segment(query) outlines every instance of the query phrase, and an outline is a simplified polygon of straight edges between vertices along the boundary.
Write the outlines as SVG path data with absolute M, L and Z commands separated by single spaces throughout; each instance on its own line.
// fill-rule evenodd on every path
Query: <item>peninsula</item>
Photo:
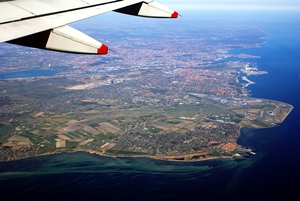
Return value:
M 111 24 L 100 26 L 81 24 L 82 28 L 93 27 L 87 33 L 96 38 L 100 32 L 116 53 L 101 57 L 58 53 L 25 48 L 1 43 L 0 50 L 1 65 L 0 70 L 6 74 L 0 74 L 0 162 L 55 153 L 82 151 L 115 157 L 148 157 L 165 160 L 190 161 L 224 157 L 229 158 L 237 154 L 251 151 L 235 143 L 242 127 L 261 128 L 273 127 L 283 122 L 294 106 L 282 102 L 251 97 L 250 84 L 254 84 L 248 76 L 263 76 L 268 73 L 256 64 L 260 56 L 246 54 L 242 51 L 233 54 L 230 50 L 249 48 L 258 48 L 264 41 L 265 33 L 248 25 L 231 23 L 227 24 L 216 22 L 203 26 L 193 21 L 186 22 L 183 27 L 189 27 L 192 31 L 181 30 L 180 34 L 174 31 L 174 27 L 166 22 L 141 24 L 137 27 L 144 32 L 136 32 L 137 18 L 134 22 L 126 24 L 116 21 L 115 30 L 104 32 L 100 30 L 111 30 Z
M 276 101 L 247 97 L 245 89 L 241 84 L 238 88 L 223 90 L 223 94 L 231 93 L 232 90 L 244 92 L 233 96 L 222 96 L 214 94 L 189 92 L 183 87 L 198 88 L 203 86 L 195 81 L 189 83 L 189 79 L 194 79 L 186 69 L 182 69 L 185 73 L 164 72 L 148 69 L 144 70 L 114 72 L 114 83 L 110 75 L 105 79 L 91 75 L 82 75 L 79 80 L 61 78 L 61 75 L 39 78 L 8 79 L 2 82 L 2 99 L 4 103 L 1 108 L 1 142 L 0 157 L 1 161 L 15 160 L 28 157 L 64 152 L 84 151 L 101 155 L 117 157 L 148 157 L 165 160 L 190 161 L 224 157 L 230 157 L 242 152 L 250 152 L 249 150 L 238 145 L 236 140 L 242 127 L 262 128 L 271 127 L 283 122 L 294 107 L 288 104 Z M 41 96 L 38 101 L 32 101 L 27 95 L 32 90 L 39 91 L 33 86 L 42 87 Z M 207 71 L 199 71 L 217 78 L 221 74 Z M 22 90 L 13 91 L 9 86 L 22 85 Z M 49 98 L 46 94 L 55 93 L 55 96 Z M 89 83 L 85 84 L 86 78 L 90 78 Z

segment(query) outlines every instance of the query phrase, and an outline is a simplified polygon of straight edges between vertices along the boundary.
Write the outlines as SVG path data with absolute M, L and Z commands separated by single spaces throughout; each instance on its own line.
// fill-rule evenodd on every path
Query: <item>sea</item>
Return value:
M 300 179 L 300 134 L 298 124 L 300 124 L 300 27 L 298 23 L 287 23 L 283 26 L 270 26 L 263 29 L 266 34 L 265 43 L 258 48 L 240 49 L 234 50 L 230 53 L 248 53 L 261 57 L 250 60 L 256 63 L 260 70 L 265 70 L 269 74 L 247 77 L 256 83 L 247 87 L 251 92 L 253 97 L 277 100 L 293 105 L 294 109 L 282 124 L 272 128 L 264 129 L 255 129 L 243 128 L 237 142 L 246 147 L 250 147 L 258 153 L 254 156 L 244 160 L 222 159 L 211 160 L 196 162 L 172 162 L 156 160 L 145 158 L 114 158 L 95 155 L 82 152 L 74 153 L 63 153 L 0 163 L 0 195 L 7 200 L 19 200 L 23 199 L 38 200 L 150 200 L 269 200 L 295 200 L 299 199 Z

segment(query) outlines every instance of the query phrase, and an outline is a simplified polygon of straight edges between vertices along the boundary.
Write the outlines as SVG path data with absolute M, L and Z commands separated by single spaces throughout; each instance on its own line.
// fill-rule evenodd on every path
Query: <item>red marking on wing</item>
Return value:
M 103 43 L 102 46 L 99 48 L 97 53 L 100 54 L 107 54 L 108 52 L 108 46 L 104 45 Z
M 171 18 L 177 18 L 179 14 L 177 14 L 179 13 L 175 11 L 171 16 Z

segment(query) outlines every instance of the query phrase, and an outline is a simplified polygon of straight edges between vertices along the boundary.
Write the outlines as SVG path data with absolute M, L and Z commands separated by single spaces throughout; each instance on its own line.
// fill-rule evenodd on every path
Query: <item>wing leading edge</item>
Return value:
M 178 13 L 152 0 L 143 0 L 145 1 L 135 0 L 87 0 L 83 1 L 79 0 L 74 0 L 71 2 L 67 0 L 16 0 L 10 1 L 0 2 L 0 42 L 7 42 L 20 45 L 57 51 L 66 52 L 88 54 L 106 54 L 108 51 L 108 47 L 83 33 L 66 25 L 66 24 L 111 11 L 115 11 L 120 13 L 144 17 L 167 18 L 178 18 Z

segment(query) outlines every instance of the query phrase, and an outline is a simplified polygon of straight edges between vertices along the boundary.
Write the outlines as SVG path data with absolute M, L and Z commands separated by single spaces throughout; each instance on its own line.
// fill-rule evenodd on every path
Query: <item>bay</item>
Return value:
M 4 73 L 0 73 L 0 79 L 15 78 L 35 77 L 42 76 L 53 76 L 57 74 L 58 72 L 59 71 L 51 70 L 27 70 L 25 71 L 10 72 Z

